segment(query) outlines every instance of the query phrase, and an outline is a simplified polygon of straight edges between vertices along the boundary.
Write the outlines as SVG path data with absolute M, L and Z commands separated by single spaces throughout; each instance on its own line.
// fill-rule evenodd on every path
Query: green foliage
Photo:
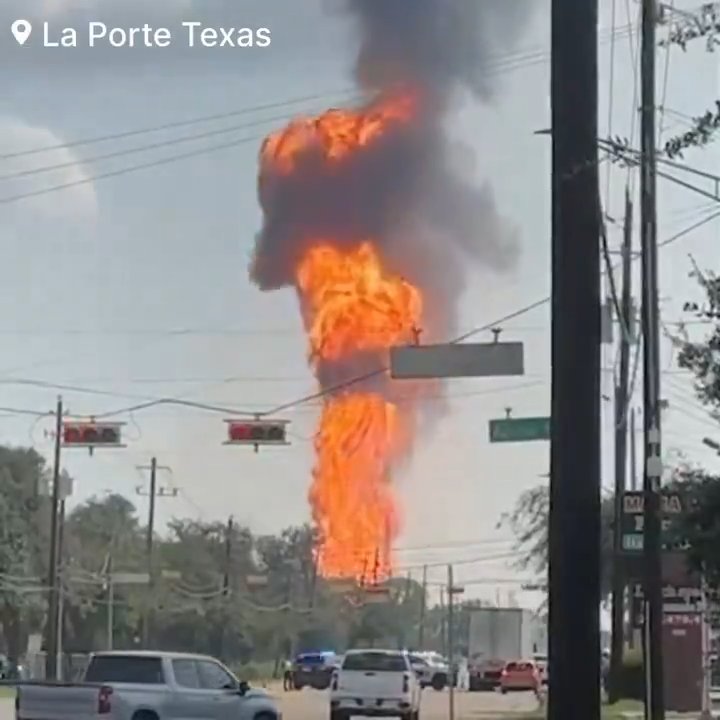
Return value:
M 407 577 L 390 581 L 391 599 L 385 604 L 356 604 L 336 592 L 315 572 L 315 534 L 309 526 L 289 528 L 277 535 L 256 536 L 242 525 L 175 518 L 155 540 L 156 581 L 152 586 L 116 584 L 113 589 L 114 647 L 119 649 L 139 647 L 143 618 L 150 612 L 152 645 L 164 649 L 208 653 L 242 666 L 240 674 L 248 679 L 263 679 L 274 673 L 280 660 L 291 653 L 324 648 L 344 650 L 349 643 L 368 644 L 382 642 L 401 647 L 416 642 L 422 602 L 422 588 Z M 66 518 L 63 541 L 64 645 L 67 652 L 84 652 L 106 648 L 109 604 L 108 573 L 147 573 L 146 530 L 131 501 L 113 494 L 90 500 L 74 508 Z M 47 568 L 49 511 L 42 458 L 32 451 L 0 448 L 0 652 L 7 647 L 12 658 L 21 651 L 27 631 L 42 631 L 47 599 L 46 592 L 27 594 L 9 580 L 15 576 L 21 584 L 45 585 Z M 265 578 L 264 585 L 253 582 L 252 577 Z
M 548 542 L 550 498 L 548 484 L 542 484 L 528 490 L 521 494 L 511 512 L 504 514 L 498 525 L 508 527 L 516 539 L 516 546 L 521 555 L 517 563 L 519 569 L 530 569 L 546 577 L 548 565 Z M 602 567 L 601 588 L 604 599 L 610 594 L 611 585 L 614 510 L 612 498 L 607 497 L 602 499 L 601 512 L 601 563 Z

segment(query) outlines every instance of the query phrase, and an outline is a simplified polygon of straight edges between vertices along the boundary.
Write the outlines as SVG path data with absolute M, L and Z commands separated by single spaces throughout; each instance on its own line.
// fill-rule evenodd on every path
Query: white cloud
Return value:
M 63 140 L 47 128 L 30 126 L 12 118 L 0 118 L 0 199 L 27 194 L 31 196 L 5 206 L 15 208 L 14 218 L 33 216 L 43 221 L 80 223 L 85 224 L 97 220 L 98 204 L 94 183 L 90 180 L 88 171 L 70 149 L 61 147 Z M 17 157 L 2 157 L 39 148 L 51 148 L 55 149 Z M 32 196 L 36 192 L 59 185 L 69 185 L 62 190 Z M 51 167 L 58 168 L 45 172 L 21 175 L 33 170 Z

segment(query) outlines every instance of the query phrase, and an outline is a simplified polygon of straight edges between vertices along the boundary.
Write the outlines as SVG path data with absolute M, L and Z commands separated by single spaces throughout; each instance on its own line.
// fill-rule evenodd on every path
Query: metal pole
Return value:
M 422 575 L 422 590 L 419 625 L 418 636 L 418 650 L 424 650 L 425 619 L 427 600 L 427 565 L 424 565 Z
M 60 473 L 63 406 L 62 397 L 58 397 L 56 412 L 55 438 L 51 504 L 49 564 L 47 584 L 49 588 L 46 636 L 46 678 L 52 680 L 57 678 L 58 625 L 59 609 L 58 566 L 58 521 L 60 501 Z
M 632 408 L 630 412 L 630 466 L 631 488 L 634 492 L 638 490 L 637 462 L 636 445 L 636 423 L 635 408 Z
M 447 578 L 448 586 L 447 590 L 448 602 L 448 611 L 447 615 L 448 621 L 448 649 L 449 689 L 448 699 L 449 703 L 449 720 L 454 720 L 455 716 L 455 701 L 454 693 L 455 689 L 454 654 L 454 604 L 453 600 L 454 596 L 453 567 L 449 564 L 447 570 Z
M 65 498 L 63 497 L 60 502 L 58 522 L 58 542 L 57 546 L 58 566 L 58 612 L 57 635 L 56 672 L 56 680 L 63 680 L 63 662 L 64 648 L 63 644 L 64 628 L 64 594 L 65 590 L 64 575 L 64 564 L 63 560 L 64 548 Z
M 231 515 L 228 520 L 226 528 L 225 547 L 225 562 L 223 580 L 223 618 L 219 630 L 219 656 L 222 661 L 227 662 L 225 655 L 226 635 L 226 627 L 229 623 L 228 622 L 230 595 L 230 588 L 231 584 L 230 579 L 232 560 L 232 550 L 233 518 Z
M 618 383 L 615 389 L 615 467 L 613 553 L 612 602 L 612 622 L 609 697 L 609 703 L 616 703 L 619 699 L 619 683 L 623 657 L 625 604 L 625 580 L 622 562 L 622 519 L 623 499 L 626 488 L 628 411 L 630 402 L 629 391 L 631 312 L 631 284 L 632 278 L 631 265 L 633 207 L 628 188 L 626 189 L 624 231 L 624 238 L 622 250 L 622 295 L 619 318 L 621 330 L 619 373 Z
M 644 427 L 645 458 L 643 479 L 644 505 L 645 621 L 648 625 L 648 651 L 645 657 L 650 682 L 645 691 L 650 720 L 664 720 L 664 688 L 662 646 L 662 611 L 661 502 L 662 460 L 660 394 L 658 287 L 656 205 L 655 63 L 657 6 L 655 0 L 642 0 L 641 95 L 641 168 L 640 191 L 641 197 L 642 287 L 642 318 L 644 345 L 643 361 Z
M 108 557 L 107 572 L 107 588 L 108 592 L 107 601 L 107 640 L 106 644 L 108 650 L 112 650 L 114 643 L 114 591 L 113 568 L 112 554 Z
M 552 44 L 551 66 L 552 132 L 552 389 L 549 545 L 549 669 L 548 720 L 600 720 L 600 681 L 600 346 L 601 338 L 599 181 L 597 155 L 598 117 L 597 0 L 551 0 Z
M 146 551 L 149 580 L 148 591 L 148 605 L 144 616 L 143 643 L 145 648 L 149 647 L 150 642 L 152 615 L 152 604 L 154 601 L 155 581 L 154 572 L 154 540 L 155 506 L 157 491 L 157 461 L 154 456 L 151 460 L 150 473 L 149 505 L 148 522 L 146 542 Z

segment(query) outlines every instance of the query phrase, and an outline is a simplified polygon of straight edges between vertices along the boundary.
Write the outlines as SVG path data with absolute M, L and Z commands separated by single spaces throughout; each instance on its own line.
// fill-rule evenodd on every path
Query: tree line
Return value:
M 60 586 L 63 602 L 63 648 L 66 653 L 83 653 L 108 647 L 110 625 L 114 649 L 140 648 L 146 638 L 154 648 L 214 654 L 230 663 L 274 663 L 295 652 L 388 644 L 394 647 L 416 647 L 421 636 L 427 649 L 445 650 L 446 629 L 443 609 L 429 606 L 425 589 L 410 574 L 388 580 L 389 595 L 380 603 L 318 576 L 315 560 L 316 535 L 310 526 L 289 527 L 275 535 L 258 535 L 242 525 L 194 518 L 175 518 L 154 539 L 152 583 L 129 584 L 126 577 L 148 575 L 147 528 L 130 501 L 119 494 L 105 494 L 71 508 L 63 524 Z M 0 446 L 0 649 L 13 661 L 23 656 L 30 634 L 43 633 L 47 619 L 50 509 L 50 477 L 44 458 L 31 448 Z M 462 611 L 458 615 L 459 630 L 468 624 Z M 149 635 L 143 635 L 147 621 Z

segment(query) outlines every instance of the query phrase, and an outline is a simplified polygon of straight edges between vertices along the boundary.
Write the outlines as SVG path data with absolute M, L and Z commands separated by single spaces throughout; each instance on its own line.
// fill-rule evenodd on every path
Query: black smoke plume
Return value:
M 259 196 L 265 220 L 257 239 L 250 275 L 263 291 L 294 285 L 294 268 L 306 249 L 319 238 L 343 247 L 371 238 L 389 267 L 422 288 L 426 310 L 423 340 L 447 340 L 456 330 L 457 309 L 469 267 L 476 263 L 498 271 L 510 268 L 516 259 L 518 248 L 516 230 L 497 212 L 490 185 L 478 186 L 462 171 L 475 156 L 472 148 L 452 145 L 445 136 L 444 121 L 456 98 L 469 93 L 484 102 L 492 100 L 494 88 L 493 60 L 508 52 L 529 15 L 532 0 L 344 0 L 361 34 L 355 79 L 369 102 L 407 87 L 421 97 L 419 116 L 410 124 L 396 127 L 374 144 L 330 171 L 316 153 L 308 152 L 290 176 L 274 173 L 272 167 L 261 167 Z

